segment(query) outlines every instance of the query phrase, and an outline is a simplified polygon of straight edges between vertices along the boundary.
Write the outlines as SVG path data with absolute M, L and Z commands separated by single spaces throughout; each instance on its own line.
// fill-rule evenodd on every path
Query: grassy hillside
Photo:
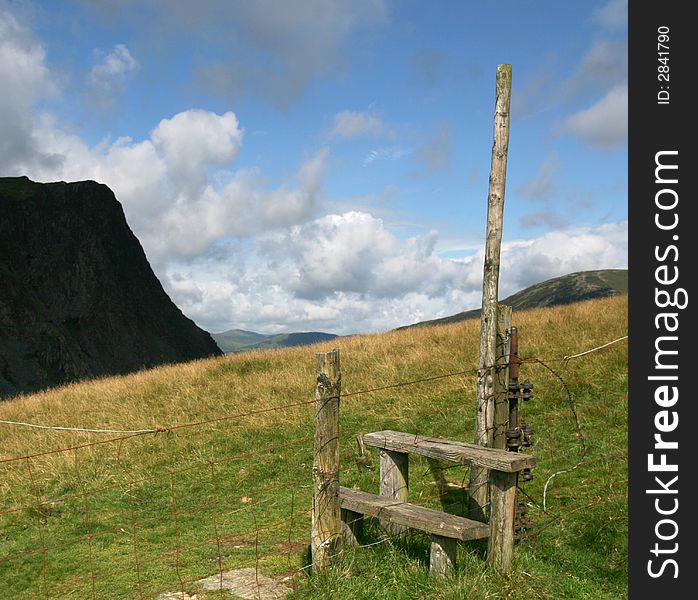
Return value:
M 618 295 L 627 294 L 628 290 L 628 269 L 607 269 L 573 273 L 558 277 L 535 284 L 504 299 L 501 303 L 509 306 L 518 311 L 550 306 L 563 305 L 581 301 Z M 459 322 L 480 317 L 480 309 L 474 309 L 446 317 L 417 323 L 400 328 L 440 325 Z
M 533 523 L 515 549 L 514 572 L 508 577 L 486 570 L 482 542 L 460 544 L 455 576 L 444 582 L 428 578 L 429 537 L 415 533 L 401 540 L 385 539 L 376 525 L 367 528 L 366 548 L 346 552 L 329 573 L 309 576 L 306 566 L 310 519 L 315 352 L 340 347 L 342 364 L 341 438 L 342 484 L 378 492 L 377 457 L 373 456 L 374 472 L 357 468 L 355 434 L 387 428 L 468 441 L 473 437 L 479 325 L 478 321 L 345 338 L 311 347 L 238 354 L 155 369 L 125 377 L 102 379 L 0 403 L 0 419 L 41 424 L 122 430 L 151 429 L 157 433 L 131 434 L 51 431 L 0 424 L 0 598 L 155 598 L 163 591 L 197 592 L 199 598 L 225 598 L 221 592 L 200 592 L 195 581 L 218 570 L 257 566 L 261 574 L 285 578 L 296 590 L 289 598 L 575 599 L 616 600 L 627 595 L 627 350 L 625 341 L 565 363 L 562 358 L 622 337 L 627 333 L 627 296 L 616 297 L 513 314 L 520 333 L 520 355 L 533 359 L 524 363 L 521 376 L 534 382 L 534 399 L 521 408 L 521 419 L 534 427 L 536 443 L 531 450 L 538 460 L 534 480 L 521 487 Z M 411 462 L 411 500 L 460 514 L 466 502 L 467 468 L 437 469 L 425 460 Z M 548 486 L 546 512 L 541 511 L 544 485 L 552 473 L 572 467 L 583 457 L 580 468 L 557 476 Z

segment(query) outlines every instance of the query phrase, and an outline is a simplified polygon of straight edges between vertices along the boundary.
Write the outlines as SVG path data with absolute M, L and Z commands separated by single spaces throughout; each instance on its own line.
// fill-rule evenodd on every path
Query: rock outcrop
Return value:
M 128 226 L 121 205 L 107 186 L 91 181 L 39 184 L 25 177 L 0 178 L 0 398 L 38 390 L 66 382 L 106 375 L 121 374 L 153 366 L 222 354 L 210 335 L 181 313 L 168 296 L 151 269 L 141 245 Z

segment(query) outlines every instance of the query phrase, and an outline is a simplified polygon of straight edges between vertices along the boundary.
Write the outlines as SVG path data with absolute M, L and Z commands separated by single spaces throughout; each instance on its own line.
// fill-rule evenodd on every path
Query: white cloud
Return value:
M 145 140 L 122 138 L 90 148 L 78 137 L 63 131 L 49 118 L 40 119 L 32 132 L 52 154 L 62 159 L 48 165 L 30 155 L 13 170 L 8 164 L 0 164 L 0 172 L 7 174 L 21 173 L 40 181 L 93 179 L 108 185 L 123 205 L 129 223 L 143 245 L 156 270 L 160 264 L 177 257 L 192 257 L 209 252 L 220 241 L 228 237 L 246 238 L 266 229 L 299 223 L 313 216 L 321 197 L 324 166 L 328 152 L 325 148 L 301 164 L 292 180 L 271 190 L 254 169 L 230 170 L 230 164 L 238 154 L 242 141 L 242 131 L 234 114 L 230 111 L 222 115 L 193 109 L 162 120 Z
M 386 131 L 385 125 L 380 118 L 375 115 L 369 113 L 345 110 L 335 115 L 333 125 L 330 131 L 330 135 L 335 137 L 352 138 L 363 136 L 379 136 Z
M 367 166 L 377 161 L 384 161 L 382 160 L 394 161 L 404 157 L 411 153 L 411 149 L 401 146 L 390 146 L 388 147 L 381 147 L 370 150 L 364 158 L 363 162 L 363 166 Z
M 504 285 L 500 290 L 503 297 L 538 282 L 569 273 L 587 270 L 610 268 L 627 268 L 628 260 L 627 221 L 602 225 L 595 228 L 590 227 L 574 228 L 550 232 L 533 239 L 504 243 L 502 250 L 502 281 Z
M 88 90 L 88 100 L 94 107 L 105 109 L 114 106 L 118 97 L 125 89 L 128 76 L 140 68 L 138 61 L 132 56 L 125 44 L 117 44 L 111 51 L 106 54 L 102 51 L 96 49 L 94 53 L 98 61 L 86 75 Z
M 586 109 L 569 116 L 561 125 L 561 132 L 575 135 L 593 149 L 612 150 L 622 146 L 627 143 L 628 126 L 628 89 L 627 84 L 621 84 L 614 87 L 597 103 Z
M 366 213 L 348 212 L 340 215 L 328 215 L 289 230 L 263 236 L 239 253 L 233 266 L 203 259 L 183 267 L 177 282 L 168 277 L 166 285 L 175 300 L 186 312 L 211 331 L 220 331 L 233 327 L 269 332 L 295 330 L 321 330 L 342 333 L 381 331 L 422 320 L 436 318 L 478 307 L 481 300 L 483 250 L 463 259 L 440 258 L 433 252 L 438 235 L 434 232 L 405 239 L 396 237 L 384 222 Z M 536 238 L 506 242 L 503 246 L 500 282 L 500 299 L 534 283 L 571 272 L 593 269 L 627 267 L 627 221 L 594 228 L 587 227 L 551 232 Z
M 185 193 L 194 193 L 206 184 L 207 172 L 208 167 L 225 167 L 235 159 L 241 146 L 243 134 L 234 113 L 228 112 L 219 116 L 214 113 L 196 109 L 179 113 L 170 119 L 163 119 L 151 133 L 151 140 L 158 152 L 166 163 L 172 180 L 179 185 Z
M 111 88 L 115 79 L 117 80 L 138 69 L 140 65 L 132 56 L 126 45 L 122 44 L 116 44 L 110 52 L 105 54 L 99 50 L 95 50 L 95 55 L 100 59 L 87 74 L 87 78 L 90 84 L 102 88 Z
M 0 79 L 2 86 L 0 97 L 0 164 L 7 165 L 11 168 L 30 158 L 48 165 L 60 159 L 46 151 L 40 138 L 34 136 L 33 127 L 33 107 L 38 100 L 55 93 L 57 89 L 47 67 L 44 49 L 34 38 L 30 31 L 20 25 L 14 17 L 0 7 Z
M 352 293 L 375 298 L 386 298 L 402 294 L 417 288 L 423 293 L 433 295 L 441 293 L 456 274 L 457 266 L 449 260 L 439 258 L 434 251 L 436 236 L 435 232 L 399 241 L 386 227 L 382 220 L 361 212 L 350 212 L 340 215 L 329 215 L 265 239 L 264 248 L 276 261 L 288 263 L 288 289 L 300 298 L 315 299 L 331 296 L 337 292 Z

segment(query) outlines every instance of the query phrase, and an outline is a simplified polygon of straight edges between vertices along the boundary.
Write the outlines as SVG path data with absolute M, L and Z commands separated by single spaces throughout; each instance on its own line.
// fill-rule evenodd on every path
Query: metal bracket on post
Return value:
M 533 431 L 530 426 L 520 421 L 519 416 L 519 400 L 526 402 L 532 399 L 533 385 L 527 380 L 519 384 L 519 377 L 521 361 L 518 354 L 518 330 L 512 326 L 510 337 L 510 354 L 509 358 L 510 376 L 508 389 L 509 411 L 509 425 L 506 435 L 507 450 L 518 453 L 521 447 L 529 447 L 533 445 Z M 517 501 L 516 534 L 519 538 L 521 530 L 529 527 L 530 520 L 527 514 L 528 510 L 524 503 Z M 533 477 L 530 468 L 526 468 L 520 473 L 519 480 L 523 482 L 531 481 Z

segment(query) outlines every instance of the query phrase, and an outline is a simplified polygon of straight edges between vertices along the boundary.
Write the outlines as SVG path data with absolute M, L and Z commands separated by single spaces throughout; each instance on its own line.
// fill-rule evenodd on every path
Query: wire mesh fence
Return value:
M 313 400 L 309 398 L 192 422 L 122 433 L 87 431 L 74 443 L 46 450 L 37 442 L 36 452 L 0 458 L 0 598 L 157 598 L 172 593 L 224 598 L 230 587 L 230 571 L 253 573 L 253 588 L 269 577 L 284 591 L 291 590 L 310 569 L 309 536 L 312 504 Z M 378 492 L 377 457 L 366 456 L 355 440 L 365 432 L 386 429 L 466 440 L 471 436 L 474 402 L 462 401 L 475 396 L 476 370 L 434 374 L 343 392 L 340 436 L 342 485 Z M 549 359 L 522 359 L 522 367 L 531 369 L 531 376 L 548 376 L 548 395 L 557 394 L 562 398 L 536 410 L 567 419 L 566 437 L 562 429 L 548 445 L 564 448 L 570 464 L 598 461 L 603 458 L 581 456 L 585 426 L 574 408 L 574 390 L 609 383 L 627 385 L 627 375 L 619 370 L 602 378 L 576 373 L 570 367 L 572 356 Z M 468 499 L 468 466 L 444 466 L 419 458 L 410 483 L 412 501 L 456 514 L 466 514 Z M 533 506 L 542 507 L 540 476 L 534 490 L 524 492 Z M 562 374 L 549 367 L 555 360 L 567 370 Z M 253 419 L 264 413 L 275 416 L 267 423 Z M 36 436 L 63 435 L 43 428 Z M 545 528 L 559 517 L 548 511 Z M 548 450 L 543 436 L 543 465 Z M 383 542 L 379 536 L 368 541 L 369 545 Z

